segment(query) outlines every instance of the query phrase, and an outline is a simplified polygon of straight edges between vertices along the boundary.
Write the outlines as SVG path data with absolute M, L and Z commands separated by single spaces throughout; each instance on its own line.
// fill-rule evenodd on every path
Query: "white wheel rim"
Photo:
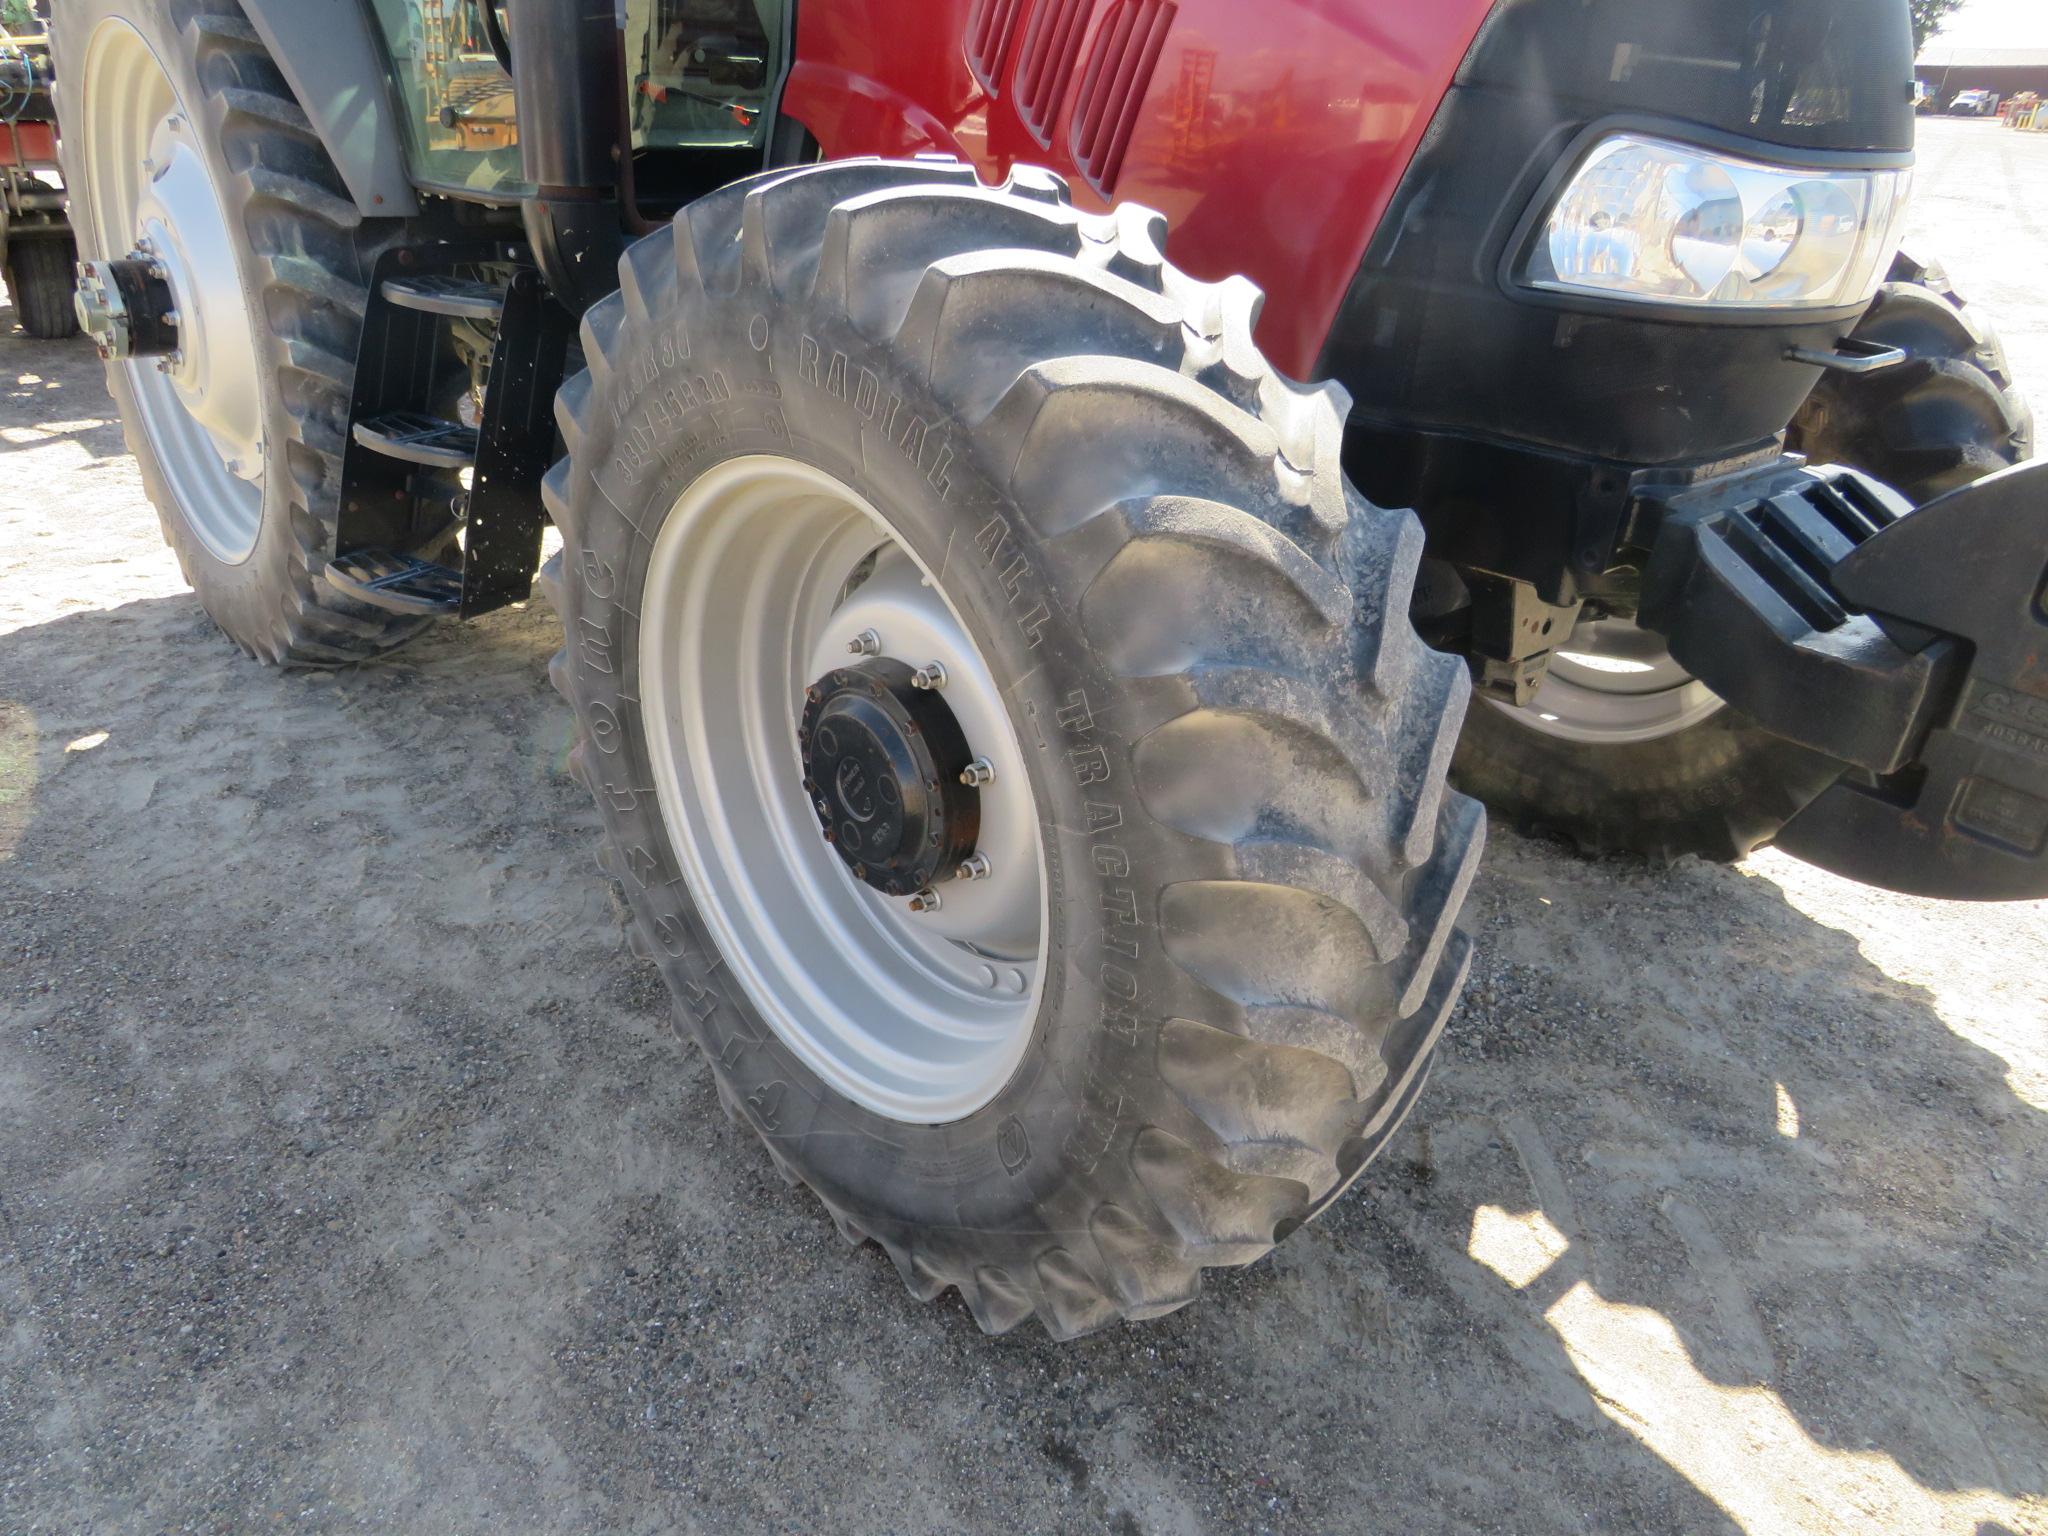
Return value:
M 640 693 L 658 802 L 687 886 L 725 961 L 777 1036 L 834 1090 L 881 1116 L 925 1125 L 957 1120 L 988 1104 L 1011 1078 L 1030 1040 L 1046 971 L 1047 927 L 1045 857 L 1024 754 L 993 673 L 929 571 L 876 506 L 828 473 L 787 458 L 754 455 L 715 466 L 682 494 L 654 542 L 640 608 Z M 866 629 L 880 637 L 882 654 L 916 666 L 939 660 L 948 673 L 943 698 L 996 779 L 981 790 L 982 828 L 976 847 L 991 863 L 987 879 L 943 883 L 939 911 L 922 914 L 858 881 L 824 839 L 804 789 L 797 727 L 807 685 L 856 659 L 849 646 Z
M 139 252 L 162 264 L 178 317 L 179 352 L 162 371 L 153 357 L 118 364 L 125 369 L 144 431 L 183 518 L 209 551 L 224 563 L 239 563 L 253 550 L 261 524 L 264 459 L 260 380 L 250 305 L 241 287 L 234 234 L 186 105 L 148 43 L 126 21 L 108 20 L 89 39 L 82 76 L 82 136 L 95 259 L 120 259 Z
M 1583 620 L 1551 661 L 1543 681 L 1529 703 L 1519 707 L 1497 700 L 1488 701 L 1530 728 L 1565 740 L 1601 745 L 1643 742 L 1674 734 L 1707 719 L 1724 706 L 1721 699 L 1677 664 L 1658 637 L 1625 619 Z

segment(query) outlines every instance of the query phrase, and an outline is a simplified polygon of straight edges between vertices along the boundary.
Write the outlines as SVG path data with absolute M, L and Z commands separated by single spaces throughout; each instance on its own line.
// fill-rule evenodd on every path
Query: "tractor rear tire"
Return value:
M 1634 853 L 1669 859 L 1687 853 L 1731 863 L 1774 839 L 1787 821 L 1833 782 L 1840 770 L 1832 760 L 1778 738 L 1726 708 L 1668 735 L 1616 744 L 1568 740 L 1530 725 L 1530 714 L 1545 708 L 1542 692 L 1526 712 L 1483 701 L 1470 712 L 1453 771 L 1456 783 L 1522 830 L 1560 836 L 1587 854 Z M 2031 456 L 2034 424 L 1995 334 L 1968 311 L 1941 269 L 1900 254 L 1877 298 L 1852 332 L 1856 338 L 1907 349 L 1908 362 L 1870 375 L 1826 373 L 1788 430 L 1787 447 L 1820 464 L 1846 464 L 1895 486 L 1918 504 Z
M 682 1035 L 702 1047 L 726 1111 L 757 1134 L 786 1178 L 815 1192 L 848 1242 L 876 1241 L 920 1299 L 954 1288 L 982 1329 L 998 1334 L 1035 1315 L 1057 1339 L 1175 1310 L 1197 1295 L 1204 1266 L 1249 1264 L 1340 1192 L 1387 1141 L 1413 1101 L 1465 971 L 1469 944 L 1454 922 L 1484 841 L 1481 809 L 1443 785 L 1468 686 L 1462 665 L 1423 646 L 1405 616 L 1421 535 L 1413 516 L 1372 507 L 1341 476 L 1342 393 L 1285 383 L 1253 348 L 1251 285 L 1198 283 L 1165 264 L 1157 214 L 1081 215 L 1049 173 L 1021 169 L 999 190 L 943 164 L 850 161 L 769 174 L 710 195 L 628 250 L 617 292 L 584 319 L 586 371 L 562 389 L 557 414 L 568 452 L 546 483 L 564 546 L 542 575 L 567 637 L 551 673 L 576 716 L 571 771 L 594 792 L 635 950 L 661 968 Z M 847 1057 L 812 1021 L 894 966 L 913 938 L 832 951 L 820 912 L 846 901 L 878 931 L 901 934 L 905 908 L 855 880 L 811 819 L 834 786 L 796 783 L 814 738 L 797 633 L 908 560 L 925 572 L 904 589 L 976 655 L 937 683 L 969 710 L 972 671 L 987 666 L 996 721 L 1018 750 L 985 794 L 1014 796 L 1041 856 L 1040 959 L 992 962 L 1032 1004 L 976 1102 L 920 1114 L 875 1099 L 897 1061 Z M 841 505 L 869 509 L 833 563 L 804 520 Z M 892 644 L 873 632 L 825 639 L 827 685 L 857 653 Z M 846 1030 L 900 1030 L 895 1011 L 849 1010 Z M 763 571 L 803 571 L 786 602 Z M 938 885 L 949 913 L 983 887 Z M 954 1036 L 966 1035 L 979 1000 L 962 993 Z M 731 770 L 750 731 L 767 744 Z
M 20 327 L 27 336 L 42 340 L 62 340 L 77 334 L 78 326 L 73 301 L 76 252 L 72 238 L 64 233 L 52 236 L 16 237 L 7 244 L 6 281 Z
M 191 261 L 231 326 L 211 326 L 215 377 L 237 390 L 248 379 L 245 439 L 261 447 L 234 469 L 189 409 L 190 396 L 150 358 L 108 362 L 108 384 L 169 546 L 210 617 L 247 654 L 278 665 L 339 665 L 377 657 L 417 635 L 430 620 L 393 614 L 350 600 L 327 583 L 322 572 L 335 552 L 343 449 L 369 274 L 377 253 L 403 230 L 398 221 L 364 221 L 264 43 L 235 0 L 64 0 L 51 23 L 65 175 L 79 248 L 91 259 L 121 259 L 138 240 L 134 212 L 117 206 L 122 165 L 143 165 L 148 151 L 135 139 L 141 99 L 162 102 L 175 132 L 181 173 L 203 172 L 224 251 Z M 189 173 L 178 183 L 185 208 L 209 208 Z M 239 326 L 252 355 L 230 358 L 221 338 Z

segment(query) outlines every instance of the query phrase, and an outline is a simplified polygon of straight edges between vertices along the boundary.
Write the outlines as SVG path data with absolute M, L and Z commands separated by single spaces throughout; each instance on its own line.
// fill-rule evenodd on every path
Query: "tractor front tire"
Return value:
M 25 334 L 38 340 L 61 340 L 75 335 L 78 329 L 73 300 L 76 253 L 72 238 L 66 233 L 28 237 L 16 236 L 7 244 L 6 281 L 20 327 Z
M 564 545 L 542 577 L 566 630 L 552 675 L 576 715 L 571 770 L 596 795 L 605 834 L 601 864 L 622 886 L 633 944 L 667 979 L 680 1032 L 702 1048 L 726 1111 L 757 1134 L 786 1178 L 812 1189 L 849 1242 L 877 1241 L 918 1298 L 953 1289 L 990 1333 L 1036 1316 L 1059 1339 L 1184 1306 L 1206 1267 L 1252 1262 L 1355 1179 L 1412 1105 L 1467 964 L 1455 917 L 1480 855 L 1482 812 L 1443 783 L 1468 685 L 1461 665 L 1422 646 L 1405 614 L 1421 536 L 1414 518 L 1365 504 L 1340 473 L 1342 395 L 1286 384 L 1252 347 L 1255 289 L 1195 282 L 1164 263 L 1157 214 L 1081 215 L 1055 177 L 1025 170 L 991 190 L 964 168 L 854 160 L 766 175 L 706 197 L 625 255 L 620 290 L 585 318 L 585 372 L 563 388 L 557 413 L 569 454 L 546 483 Z M 813 812 L 862 840 L 874 781 L 812 759 L 833 703 L 908 676 L 913 663 L 988 761 L 978 816 L 993 863 L 908 905 L 889 875 L 853 872 Z M 1021 898 L 1002 934 L 972 926 L 1004 891 Z
M 375 609 L 340 594 L 322 575 L 335 550 L 343 450 L 368 279 L 377 252 L 402 230 L 397 221 L 364 221 L 267 48 L 235 0 L 65 0 L 51 21 L 65 176 L 79 248 L 92 260 L 122 259 L 146 237 L 172 267 L 183 342 L 178 356 L 108 362 L 107 382 L 167 541 L 206 612 L 245 653 L 278 665 L 334 665 L 370 659 L 414 637 L 428 621 Z

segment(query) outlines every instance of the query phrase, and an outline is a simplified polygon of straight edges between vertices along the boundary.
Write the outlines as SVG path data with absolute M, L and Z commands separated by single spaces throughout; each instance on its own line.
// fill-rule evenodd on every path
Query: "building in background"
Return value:
M 2048 48 L 1972 48 L 1947 46 L 1937 38 L 1916 61 L 1916 77 L 1925 87 L 1933 111 L 1947 111 L 1957 96 L 1967 91 L 1989 91 L 2001 102 L 2025 92 L 2048 97 Z

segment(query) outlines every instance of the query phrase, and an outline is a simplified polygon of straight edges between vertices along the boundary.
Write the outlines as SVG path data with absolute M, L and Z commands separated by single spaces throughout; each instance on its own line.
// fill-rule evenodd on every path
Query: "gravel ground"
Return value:
M 630 957 L 592 862 L 593 809 L 561 772 L 567 720 L 542 675 L 554 628 L 541 606 L 439 631 L 386 666 L 285 677 L 244 662 L 197 611 L 164 550 L 87 350 L 0 338 L 0 1428 L 0 1532 L 344 1531 L 1748 1531 L 2048 1532 L 2048 905 L 1965 909 L 1876 894 L 1768 854 L 1739 869 L 1584 862 L 1500 833 L 1470 908 L 1483 956 L 1416 1119 L 1352 1197 L 1251 1270 L 1215 1276 L 1202 1303 L 1165 1321 L 1055 1348 L 1036 1332 L 985 1340 L 955 1301 L 915 1305 L 876 1249 L 853 1250 L 721 1115 L 703 1066 L 666 1037 L 658 979 Z M 1916 237 L 2005 325 L 2022 377 L 2048 381 L 2040 206 L 2048 206 L 2048 140 L 1946 121 L 1929 125 Z

